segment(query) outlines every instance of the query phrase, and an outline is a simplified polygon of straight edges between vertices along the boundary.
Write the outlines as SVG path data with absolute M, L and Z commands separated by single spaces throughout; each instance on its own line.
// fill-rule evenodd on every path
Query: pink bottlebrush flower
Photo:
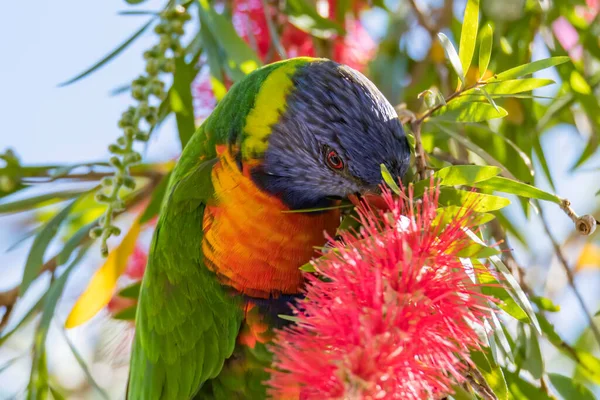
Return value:
M 450 392 L 452 383 L 463 381 L 462 374 L 469 366 L 469 352 L 482 344 L 474 327 L 482 325 L 484 316 L 488 313 L 487 299 L 469 278 L 457 254 L 470 242 L 463 228 L 469 227 L 470 215 L 468 208 L 464 215 L 445 226 L 436 224 L 437 190 L 433 189 L 419 203 L 412 200 L 412 190 L 408 201 L 393 198 L 389 191 L 384 191 L 385 210 L 376 210 L 364 202 L 358 208 L 362 229 L 359 234 L 344 233 L 342 240 L 333 242 L 333 250 L 313 263 L 321 278 L 309 274 L 305 300 L 295 310 L 297 324 L 280 332 L 274 342 L 274 367 L 269 384 L 274 398 L 319 399 L 401 399 L 406 400 L 441 397 Z
M 572 59 L 577 61 L 581 58 L 583 50 L 581 45 L 579 43 L 579 35 L 577 31 L 566 18 L 561 16 L 552 23 L 552 29 L 555 36 L 561 45 L 569 54 Z

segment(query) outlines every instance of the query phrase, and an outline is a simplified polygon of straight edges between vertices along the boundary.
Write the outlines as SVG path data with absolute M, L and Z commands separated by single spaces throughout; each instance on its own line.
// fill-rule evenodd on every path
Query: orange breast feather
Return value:
M 317 213 L 285 213 L 288 209 L 280 200 L 261 191 L 248 176 L 240 171 L 227 150 L 220 155 L 220 160 L 213 169 L 212 176 L 216 202 L 206 208 L 204 220 L 205 234 L 203 242 L 203 250 L 207 267 L 217 273 L 223 283 L 233 287 L 242 293 L 255 297 L 267 298 L 273 295 L 298 293 L 302 284 L 302 276 L 299 267 L 310 260 L 315 254 L 314 247 L 324 245 L 324 231 L 333 235 L 339 223 L 339 210 Z

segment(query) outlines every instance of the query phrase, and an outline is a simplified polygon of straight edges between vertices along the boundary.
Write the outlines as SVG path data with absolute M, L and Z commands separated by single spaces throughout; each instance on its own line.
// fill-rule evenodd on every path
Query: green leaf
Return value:
M 278 317 L 287 321 L 290 321 L 295 323 L 299 322 L 299 321 L 298 317 L 288 315 L 280 314 L 279 313 Z
M 7 202 L 0 204 L 0 214 L 20 212 L 32 209 L 43 205 L 47 205 L 52 202 L 65 200 L 67 199 L 71 199 L 89 191 L 89 189 L 84 190 L 75 190 L 54 192 L 28 198 L 11 202 Z
M 555 83 L 552 79 L 531 78 L 527 78 L 525 79 L 521 79 L 507 80 L 489 83 L 484 86 L 488 93 L 496 95 L 497 94 L 507 95 L 508 94 L 514 94 L 531 91 L 538 88 L 550 85 Z
M 519 304 L 514 300 L 512 296 L 499 281 L 498 281 L 490 274 L 479 274 L 478 278 L 481 285 L 481 290 L 483 294 L 494 297 L 495 299 L 500 300 L 499 307 L 508 314 L 517 320 L 521 322 L 529 324 L 531 321 L 527 314 Z
M 60 253 L 57 256 L 57 265 L 62 265 L 66 263 L 69 259 L 74 250 L 82 244 L 83 240 L 87 238 L 91 229 L 98 224 L 98 220 L 95 220 L 82 227 L 77 231 L 68 239 Z
M 479 20 L 479 0 L 468 0 L 466 5 L 459 46 L 459 56 L 463 71 L 468 73 L 475 49 Z
M 483 77 L 488 68 L 492 50 L 493 42 L 493 30 L 490 24 L 486 24 L 482 29 L 480 33 L 479 65 L 479 71 L 480 77 Z
M 571 60 L 566 56 L 561 56 L 559 57 L 553 57 L 532 62 L 527 64 L 521 65 L 500 73 L 489 79 L 488 82 L 500 81 L 518 78 L 524 76 L 532 74 L 535 72 L 551 67 L 562 64 Z
M 439 179 L 441 184 L 445 186 L 471 185 L 472 184 L 488 180 L 496 176 L 501 172 L 500 168 L 493 166 L 461 165 L 446 167 L 433 174 L 434 178 Z
M 502 369 L 497 365 L 492 365 L 484 353 L 479 351 L 473 351 L 470 358 L 475 364 L 480 373 L 481 373 L 492 390 L 499 400 L 508 400 L 508 389 Z
M 29 253 L 26 263 L 20 288 L 20 296 L 22 297 L 33 281 L 39 274 L 44 260 L 44 255 L 48 246 L 57 233 L 60 226 L 70 212 L 77 201 L 77 199 L 66 206 L 49 221 L 35 238 Z
M 495 219 L 495 215 L 488 213 L 472 213 L 467 207 L 453 206 L 447 206 L 449 207 L 438 208 L 436 211 L 437 215 L 434 224 L 439 224 L 443 226 L 447 225 L 453 221 L 457 220 L 459 218 L 464 218 L 464 217 L 468 211 L 469 215 L 468 223 L 470 227 L 482 225 Z
M 430 119 L 430 121 L 435 122 L 480 122 L 498 118 L 502 118 L 508 115 L 507 110 L 497 106 L 498 110 L 491 105 L 486 103 L 480 102 L 458 101 L 460 102 L 451 102 L 446 106 L 441 107 L 438 111 L 436 111 Z
M 590 390 L 582 384 L 577 382 L 572 378 L 566 377 L 562 375 L 554 373 L 549 373 L 548 376 L 550 381 L 554 387 L 565 400 L 597 400 Z
M 465 76 L 464 71 L 462 67 L 461 60 L 454 47 L 451 42 L 446 35 L 441 32 L 437 34 L 440 41 L 448 59 L 463 85 L 465 84 Z
M 518 373 L 511 372 L 506 369 L 502 369 L 507 382 L 511 400 L 556 400 L 556 399 L 549 397 L 547 393 L 529 382 L 520 377 Z
M 491 256 L 500 254 L 500 251 L 494 248 L 488 246 L 473 242 L 470 243 L 470 244 L 460 250 L 456 255 L 463 258 L 487 258 Z
M 140 4 L 146 1 L 147 0 L 125 0 L 127 3 L 133 5 Z
M 120 297 L 132 299 L 138 299 L 140 290 L 141 288 L 141 282 L 136 282 L 124 288 L 120 291 L 118 292 L 118 296 Z
M 0 346 L 2 346 L 15 332 L 20 331 L 21 328 L 36 315 L 41 306 L 44 302 L 47 295 L 48 294 L 44 293 L 33 306 L 29 308 L 29 310 L 25 314 L 19 321 L 11 330 L 7 332 L 3 331 L 0 340 Z
M 345 32 L 342 26 L 336 22 L 327 18 L 322 17 L 312 5 L 305 0 L 288 0 L 286 3 L 285 12 L 288 16 L 291 23 L 299 29 L 319 38 L 328 39 L 334 34 L 345 35 Z
M 481 189 L 490 190 L 513 194 L 526 198 L 529 198 L 543 200 L 555 203 L 560 205 L 562 201 L 559 197 L 553 194 L 549 193 L 530 185 L 503 177 L 495 177 L 486 181 L 477 183 L 472 186 L 474 186 Z
M 122 320 L 126 320 L 131 321 L 135 320 L 136 311 L 137 309 L 137 305 L 133 305 L 119 312 L 112 317 L 113 319 Z
M 551 312 L 556 312 L 560 311 L 560 306 L 555 304 L 549 299 L 545 297 L 540 296 L 536 296 L 531 299 L 531 300 L 537 305 L 540 310 Z
M 212 36 L 227 55 L 227 66 L 233 70 L 238 72 L 238 75 L 231 77 L 237 80 L 261 66 L 261 62 L 257 55 L 248 45 L 245 41 L 238 36 L 230 19 L 223 15 L 217 13 L 207 0 L 199 0 L 199 10 L 201 25 L 207 26 Z
M 283 45 L 281 44 L 280 37 L 278 30 L 273 21 L 273 17 L 270 12 L 270 8 L 266 0 L 261 0 L 263 11 L 265 18 L 271 41 L 275 49 L 281 58 L 284 59 L 288 58 L 287 53 Z M 336 7 L 338 7 L 345 2 L 343 0 L 337 2 Z
M 314 266 L 310 262 L 303 265 L 299 268 L 301 271 L 313 273 L 317 271 L 316 270 Z
M 69 85 L 81 79 L 95 71 L 111 60 L 120 53 L 124 50 L 146 31 L 146 30 L 153 22 L 155 18 L 152 18 L 128 39 L 122 44 L 94 65 L 78 75 L 58 85 L 61 87 Z
M 490 179 L 498 175 L 501 171 L 500 167 L 490 166 L 464 165 L 457 165 L 443 168 L 433 174 L 433 177 L 439 186 L 449 186 L 470 185 Z M 430 185 L 430 179 L 424 179 L 414 184 L 414 196 L 421 196 L 426 188 Z
M 184 61 L 184 57 L 179 57 L 174 60 L 176 67 L 173 80 L 173 84 L 171 89 L 169 98 L 171 104 L 171 108 L 175 113 L 179 138 L 183 149 L 195 131 L 195 123 L 193 101 L 191 91 L 191 85 L 195 75 L 193 72 L 194 65 L 189 65 Z
M 548 165 L 545 155 L 541 145 L 539 133 L 534 135 L 532 135 L 533 149 L 541 165 L 543 171 L 549 183 L 552 190 L 556 192 L 556 188 Z
M 170 172 L 163 177 L 158 185 L 153 192 L 152 196 L 149 203 L 141 216 L 139 221 L 141 225 L 142 225 L 149 221 L 153 218 L 159 213 L 162 202 L 167 188 L 171 173 Z
M 537 380 L 541 378 L 544 372 L 544 362 L 542 357 L 541 350 L 537 334 L 533 329 L 529 329 L 529 332 L 527 336 L 526 355 L 525 359 L 520 367 L 530 372 L 533 378 Z
M 497 112 L 500 113 L 499 107 L 497 105 L 486 89 L 483 87 L 482 87 L 478 89 L 484 96 L 490 105 L 492 105 Z
M 465 191 L 444 187 L 440 189 L 439 204 L 447 206 L 449 205 L 462 206 L 468 205 L 474 212 L 483 212 L 483 213 L 500 209 L 510 204 L 510 200 L 506 198 L 474 192 Z
M 402 192 L 401 191 L 396 182 L 395 178 L 393 178 L 391 174 L 385 165 L 382 163 L 381 165 L 380 163 L 381 173 L 383 178 L 385 182 L 395 194 L 399 194 Z
M 533 326 L 538 334 L 542 333 L 539 322 L 531 304 L 527 296 L 514 277 L 511 272 L 498 256 L 493 256 L 489 258 L 496 268 L 503 276 L 506 282 L 509 286 L 511 290 L 509 293 L 522 309 L 526 312 L 530 319 Z M 467 228 L 466 232 L 469 237 L 476 242 L 484 244 L 478 236 Z

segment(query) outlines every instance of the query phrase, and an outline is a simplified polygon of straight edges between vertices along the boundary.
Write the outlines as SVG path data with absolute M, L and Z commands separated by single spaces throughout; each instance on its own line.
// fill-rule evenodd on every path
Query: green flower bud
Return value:
M 90 230 L 89 234 L 92 239 L 96 239 L 102 236 L 103 230 L 101 227 L 94 227 L 94 228 Z
M 145 101 L 143 101 L 139 103 L 138 108 L 138 114 L 143 117 L 149 114 L 150 110 L 147 102 Z
M 125 137 L 130 140 L 133 138 L 136 132 L 135 128 L 131 127 L 126 127 L 124 130 Z
M 158 75 L 159 69 L 159 64 L 158 60 L 155 59 L 151 59 L 147 61 L 146 67 L 146 71 L 149 75 L 154 76 Z
M 136 183 L 135 179 L 129 176 L 124 178 L 124 186 L 127 188 L 132 190 L 135 189 L 136 185 Z
M 118 157 L 114 156 L 109 159 L 109 163 L 114 167 L 120 169 L 123 167 L 123 166 L 120 159 Z
M 117 144 L 121 146 L 126 146 L 127 144 L 127 138 L 122 136 L 121 135 L 118 139 L 117 137 Z M 130 127 L 126 127 L 125 130 L 132 129 L 134 129 Z
M 149 139 L 149 135 L 147 133 L 139 132 L 135 134 L 135 140 L 145 142 Z M 149 116 L 147 117 L 146 118 L 147 121 Z
M 96 193 L 95 196 L 95 200 L 100 203 L 108 203 L 111 201 L 109 197 L 106 195 L 102 193 Z
M 124 153 L 124 149 L 115 144 L 110 144 L 108 147 L 109 152 L 113 153 L 114 154 L 122 154 Z
M 167 29 L 166 24 L 162 23 L 159 24 L 154 27 L 154 31 L 155 33 L 160 35 L 161 34 L 167 33 Z
M 126 209 L 125 204 L 122 200 L 117 200 L 113 202 L 113 210 L 117 212 L 120 212 L 125 210 Z
M 119 236 L 121 233 L 121 229 L 116 226 L 112 225 L 111 225 L 108 229 L 111 235 Z
M 137 152 L 134 152 L 130 153 L 125 156 L 125 163 L 129 165 L 134 164 L 140 162 L 142 158 L 140 154 Z
M 108 257 L 109 253 L 108 248 L 106 244 L 103 244 L 101 247 L 101 253 L 102 257 Z
M 145 95 L 143 87 L 137 85 L 133 87 L 131 93 L 133 98 L 137 100 L 143 100 L 145 97 Z
M 175 34 L 182 35 L 184 34 L 184 30 L 183 28 L 184 22 L 181 20 L 175 20 L 171 22 L 171 29 Z
M 162 70 L 167 73 L 173 73 L 175 70 L 175 61 L 172 59 L 167 59 L 162 66 Z
M 105 187 L 112 187 L 114 182 L 112 178 L 108 177 L 104 177 L 101 181 L 101 185 Z

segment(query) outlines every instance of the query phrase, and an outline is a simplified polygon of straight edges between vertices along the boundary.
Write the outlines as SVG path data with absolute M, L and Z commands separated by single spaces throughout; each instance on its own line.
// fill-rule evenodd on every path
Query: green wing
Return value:
M 203 237 L 202 222 L 205 205 L 212 195 L 211 171 L 216 159 L 205 161 L 207 156 L 214 157 L 207 142 L 202 126 L 187 146 L 172 176 L 152 242 L 147 268 L 142 284 L 136 318 L 136 333 L 134 341 L 129 381 L 128 398 L 132 400 L 163 399 L 183 400 L 192 397 L 206 380 L 216 377 L 222 368 L 225 360 L 232 355 L 243 315 L 237 299 L 227 294 L 213 273 L 204 266 L 201 243 Z

